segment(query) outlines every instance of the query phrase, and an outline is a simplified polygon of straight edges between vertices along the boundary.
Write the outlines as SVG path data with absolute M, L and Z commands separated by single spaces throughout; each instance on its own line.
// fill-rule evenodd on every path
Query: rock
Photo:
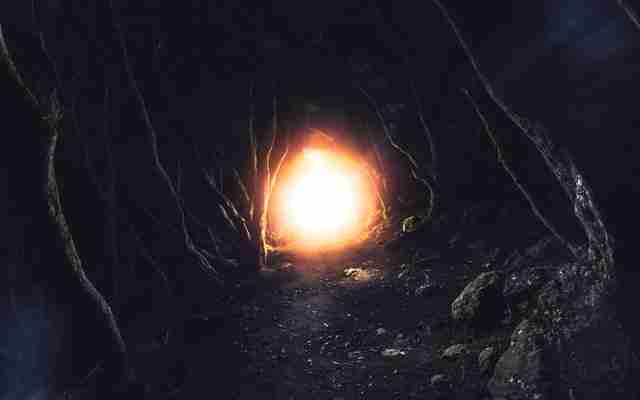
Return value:
M 545 399 L 549 398 L 550 383 L 549 379 L 550 375 L 547 361 L 548 353 L 543 336 L 544 330 L 541 326 L 529 320 L 523 320 L 516 328 L 511 337 L 511 342 L 510 346 L 497 362 L 493 376 L 488 384 L 488 389 L 494 398 L 523 399 L 531 399 L 536 398 Z
M 431 386 L 436 387 L 441 387 L 446 386 L 450 383 L 448 376 L 444 374 L 435 374 L 430 378 L 430 382 Z
M 529 268 L 513 273 L 506 277 L 503 290 L 503 295 L 508 304 L 516 304 L 533 299 L 535 294 L 539 291 L 550 278 L 548 271 L 542 268 L 538 267 L 536 268 Z
M 555 272 L 551 281 L 544 285 L 538 296 L 535 311 L 516 328 L 509 347 L 499 360 L 488 388 L 494 398 L 525 399 L 555 399 L 574 398 L 585 400 L 609 398 L 624 399 L 638 398 L 638 384 L 636 374 L 637 363 L 632 356 L 631 339 L 621 328 L 616 315 L 616 269 L 613 244 L 589 187 L 568 153 L 553 144 L 543 126 L 539 124 L 527 132 L 562 187 L 572 200 L 573 211 L 586 236 L 586 242 L 573 246 L 574 260 L 564 264 Z
M 293 269 L 294 265 L 293 263 L 289 262 L 284 262 L 280 264 L 279 267 L 280 270 L 285 271 Z
M 387 332 L 385 328 L 384 328 L 381 327 L 376 329 L 376 335 L 378 335 L 378 336 L 386 334 Z
M 433 260 L 433 256 L 420 259 L 411 264 L 402 264 L 400 267 L 400 271 L 397 276 L 398 282 L 398 286 L 406 296 L 419 296 L 428 297 L 441 290 L 444 286 L 436 280 L 435 280 L 431 274 L 432 269 L 419 266 L 417 265 L 425 261 Z
M 420 222 L 417 216 L 409 216 L 403 220 L 402 227 L 402 232 L 408 233 L 416 231 L 419 223 Z
M 628 355 L 632 353 L 631 338 L 623 330 L 617 318 L 611 296 L 611 286 L 607 270 L 613 267 L 603 260 L 592 262 L 567 264 L 558 269 L 553 279 L 542 288 L 538 297 L 538 309 L 545 326 L 545 337 L 552 346 L 553 365 L 565 365 L 565 368 L 554 376 L 558 390 L 565 393 L 573 387 L 575 399 L 630 398 L 637 398 L 639 387 L 634 371 L 638 370 L 639 364 L 637 359 Z
M 352 277 L 357 276 L 357 274 L 362 270 L 359 268 L 346 268 L 344 271 L 345 278 L 346 277 Z
M 401 347 L 409 345 L 410 341 L 410 338 L 401 333 L 399 333 L 396 337 L 394 341 L 393 346 L 397 347 Z
M 357 281 L 362 281 L 367 280 L 371 278 L 371 272 L 370 274 L 367 270 L 360 268 L 345 268 L 344 273 L 345 277 L 350 278 Z
M 535 311 L 518 325 L 511 338 L 510 346 L 497 362 L 493 375 L 487 387 L 494 398 L 523 399 L 545 399 L 566 398 L 571 392 L 574 399 L 593 400 L 605 398 L 635 398 L 637 384 L 630 372 L 638 368 L 638 362 L 628 355 L 631 350 L 630 339 L 620 326 L 611 302 L 609 289 L 601 271 L 606 265 L 595 263 L 569 263 L 554 271 L 554 277 L 539 291 Z
M 402 356 L 406 355 L 406 352 L 403 351 L 398 349 L 393 348 L 389 348 L 382 351 L 381 354 L 384 357 L 395 357 Z
M 463 344 L 455 344 L 451 346 L 450 346 L 444 350 L 441 356 L 444 359 L 454 359 L 459 357 L 465 354 L 467 350 L 467 347 Z
M 494 347 L 490 346 L 484 349 L 479 353 L 478 358 L 478 362 L 480 373 L 484 374 L 490 371 L 494 364 L 496 360 L 497 353 Z
M 434 290 L 438 289 L 438 285 L 426 272 L 422 274 L 422 283 L 419 284 L 414 291 L 415 296 L 427 296 L 433 294 Z
M 453 302 L 451 306 L 451 312 L 454 320 L 476 323 L 490 324 L 498 321 L 503 317 L 504 313 L 505 304 L 503 296 L 503 280 L 502 275 L 495 271 L 482 272 L 478 277 L 467 285 L 460 294 Z

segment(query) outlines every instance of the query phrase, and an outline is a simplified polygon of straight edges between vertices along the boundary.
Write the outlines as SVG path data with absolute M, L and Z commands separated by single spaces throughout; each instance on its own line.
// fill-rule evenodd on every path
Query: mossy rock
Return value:
M 421 221 L 419 217 L 415 216 L 410 216 L 406 218 L 405 218 L 402 223 L 402 231 L 406 233 L 408 233 L 416 231 Z

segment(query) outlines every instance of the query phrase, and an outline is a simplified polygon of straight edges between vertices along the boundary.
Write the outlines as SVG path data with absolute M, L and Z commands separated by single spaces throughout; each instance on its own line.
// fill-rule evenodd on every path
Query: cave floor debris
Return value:
M 504 326 L 489 334 L 474 336 L 463 328 L 453 326 L 450 316 L 450 304 L 469 280 L 481 270 L 482 256 L 476 260 L 441 261 L 437 255 L 425 258 L 430 263 L 417 268 L 381 251 L 374 254 L 345 262 L 319 261 L 294 263 L 281 270 L 270 271 L 262 289 L 258 288 L 250 300 L 239 303 L 215 333 L 193 341 L 187 348 L 185 357 L 196 365 L 212 365 L 210 370 L 199 368 L 190 371 L 177 398 L 190 399 L 215 382 L 217 398 L 242 399 L 333 399 L 482 398 L 488 377 L 480 372 L 477 355 L 488 346 L 503 349 L 513 326 Z M 442 358 L 443 349 L 464 342 L 468 351 L 454 359 Z

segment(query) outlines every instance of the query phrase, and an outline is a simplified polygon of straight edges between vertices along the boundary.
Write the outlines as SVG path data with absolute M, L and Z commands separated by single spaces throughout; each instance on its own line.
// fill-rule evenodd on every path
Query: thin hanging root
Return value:
M 270 200 L 276 184 L 281 168 L 289 152 L 289 146 L 287 141 L 285 149 L 278 162 L 273 174 L 269 180 L 270 185 L 267 189 L 267 193 L 265 193 L 265 200 L 260 224 L 261 230 L 261 242 L 262 250 L 264 253 L 265 258 L 270 250 L 275 248 L 269 244 L 268 237 L 268 212 Z
M 110 0 L 109 4 L 112 14 L 114 27 L 118 36 L 118 39 L 127 77 L 141 111 L 144 122 L 146 126 L 155 168 L 162 178 L 169 190 L 179 215 L 185 249 L 196 258 L 199 266 L 217 280 L 220 279 L 216 270 L 211 264 L 204 253 L 196 246 L 191 237 L 187 226 L 185 213 L 183 207 L 183 202 L 178 193 L 170 176 L 162 163 L 160 158 L 157 140 L 157 135 L 142 93 L 134 76 L 123 31 L 120 25 L 118 16 L 112 0 Z
M 274 189 L 281 168 L 288 154 L 289 147 L 288 141 L 272 175 L 271 170 L 271 158 L 276 142 L 278 130 L 277 117 L 277 98 L 274 94 L 273 101 L 273 114 L 272 135 L 270 144 L 265 157 L 265 183 L 262 208 L 260 215 L 259 224 L 261 259 L 261 263 L 266 263 L 266 258 L 269 251 L 273 248 L 268 242 L 268 213 L 271 196 Z
M 562 188 L 574 207 L 574 214 L 581 224 L 586 236 L 589 253 L 587 258 L 592 258 L 597 253 L 604 261 L 604 275 L 610 283 L 614 281 L 615 272 L 613 268 L 613 250 L 611 240 L 593 198 L 589 187 L 567 152 L 555 146 L 545 129 L 540 123 L 531 121 L 515 113 L 496 92 L 488 79 L 482 72 L 477 61 L 452 18 L 440 0 L 431 0 L 439 9 L 453 31 L 459 44 L 467 57 L 477 77 L 482 84 L 487 94 L 498 107 L 534 145 Z M 584 258 L 579 249 L 573 246 L 570 250 L 576 258 Z
M 254 87 L 254 82 L 252 82 L 249 89 L 249 96 L 250 100 L 248 124 L 248 128 L 250 152 L 251 184 L 254 195 L 260 191 L 259 183 L 258 159 L 257 140 L 254 127 L 255 122 Z M 249 218 L 253 222 L 257 216 L 255 214 L 255 199 L 251 202 Z
M 37 31 L 41 51 L 45 57 L 53 75 L 56 86 L 57 92 L 61 93 L 62 89 L 61 81 L 57 66 L 50 54 L 45 38 L 44 31 L 41 25 L 41 22 L 39 16 L 39 10 L 36 4 L 37 0 L 32 0 L 31 3 L 32 18 L 34 26 L 38 27 L 38 33 Z
M 411 169 L 411 173 L 414 179 L 421 183 L 426 187 L 429 192 L 429 208 L 425 216 L 426 221 L 430 220 L 433 215 L 435 204 L 435 200 L 436 194 L 434 188 L 434 183 L 430 182 L 427 178 L 422 177 L 418 175 L 415 169 Z
M 373 148 L 375 156 L 375 159 L 377 166 L 380 170 L 384 169 L 383 166 L 383 159 L 377 144 L 373 142 Z M 377 178 L 379 179 L 382 186 L 382 189 L 383 193 L 388 193 L 389 191 L 388 187 L 387 180 L 384 175 L 380 174 L 377 174 Z
M 416 106 L 418 117 L 428 143 L 431 159 L 430 173 L 433 180 L 437 181 L 438 159 L 438 154 L 432 132 L 427 123 L 422 111 L 422 107 L 416 87 L 412 77 L 410 75 L 410 87 Z M 431 202 L 432 203 L 431 208 L 435 205 L 433 198 Z M 432 187 L 431 189 L 432 195 L 434 194 Z
M 528 202 L 531 209 L 534 214 L 559 242 L 569 250 L 573 256 L 577 256 L 577 249 L 558 233 L 557 229 L 553 225 L 541 212 L 533 199 L 505 159 L 503 155 L 502 149 L 486 118 L 479 108 L 477 103 L 466 88 L 463 92 L 469 100 L 482 124 L 485 131 L 496 151 L 498 160 L 515 185 Z
M 405 157 L 411 165 L 412 168 L 417 169 L 419 168 L 419 166 L 414 158 L 410 153 L 397 143 L 393 137 L 383 116 L 379 106 L 374 98 L 362 87 L 358 86 L 359 91 L 365 96 L 375 111 L 377 116 L 380 121 L 387 140 L 391 145 L 393 147 Z
M 19 145 L 38 144 L 29 150 L 39 154 L 36 162 L 41 163 L 42 173 L 39 180 L 30 184 L 40 185 L 40 194 L 45 204 L 37 204 L 48 207 L 46 213 L 34 210 L 32 225 L 52 234 L 51 239 L 60 242 L 48 251 L 45 242 L 43 249 L 48 257 L 47 264 L 42 266 L 61 268 L 56 275 L 60 282 L 66 281 L 65 289 L 76 288 L 82 297 L 77 300 L 84 303 L 83 308 L 90 307 L 95 314 L 96 329 L 102 329 L 105 334 L 105 344 L 110 347 L 108 364 L 113 367 L 119 378 L 130 381 L 133 377 L 128 358 L 126 345 L 114 315 L 109 304 L 87 276 L 84 270 L 72 235 L 63 212 L 55 169 L 55 152 L 59 133 L 57 129 L 57 118 L 47 118 L 46 114 L 52 112 L 43 107 L 24 83 L 8 50 L 0 23 L 0 78 L 3 89 L 0 94 L 0 98 L 3 104 L 11 104 L 12 108 L 18 116 L 25 116 L 24 120 L 25 128 L 22 133 L 23 138 L 16 140 Z M 39 139 L 31 141 L 27 135 L 34 135 Z
M 194 142 L 192 142 L 192 148 L 196 162 L 199 166 L 203 176 L 207 185 L 217 197 L 218 207 L 220 209 L 222 217 L 224 218 L 230 228 L 239 233 L 241 232 L 237 225 L 240 224 L 246 239 L 251 240 L 252 235 L 249 231 L 246 220 L 240 213 L 236 205 L 224 192 L 221 185 L 221 179 L 216 179 L 213 173 L 209 173 L 203 165 L 202 158 L 198 149 Z M 220 255 L 219 259 L 216 261 L 226 262 L 227 260 Z M 203 222 L 198 225 L 204 226 Z M 184 211 L 189 214 L 188 210 Z M 199 249 L 202 251 L 205 249 Z
M 373 167 L 369 167 L 364 169 L 365 170 L 370 181 L 372 185 L 375 190 L 376 197 L 378 201 L 381 212 L 383 222 L 386 223 L 389 219 L 385 202 L 380 188 L 376 178 L 378 174 L 373 172 Z
M 249 214 L 249 219 L 252 220 L 253 207 L 253 203 L 247 187 L 242 178 L 239 172 L 236 168 L 233 168 L 234 177 L 237 184 L 241 191 L 244 202 Z
M 253 236 L 252 235 L 245 218 L 241 214 L 231 199 L 221 190 L 214 177 L 203 168 L 202 167 L 202 172 L 208 185 L 218 197 L 218 204 L 222 214 L 230 227 L 240 233 L 237 223 L 241 225 L 242 231 L 246 239 L 250 241 Z
M 129 223 L 129 228 L 138 246 L 139 251 L 144 260 L 148 263 L 161 279 L 167 298 L 169 304 L 173 304 L 174 297 L 166 274 L 158 264 L 157 262 L 145 246 L 139 234 L 136 230 L 133 224 Z M 171 331 L 170 325 L 167 321 L 163 335 L 163 344 L 168 344 Z
M 634 9 L 625 0 L 618 0 L 618 4 L 624 11 L 634 25 L 639 29 L 640 29 L 640 18 Z
M 416 171 L 420 170 L 420 166 L 409 152 L 396 142 L 392 135 L 376 101 L 365 89 L 360 86 L 358 86 L 359 91 L 366 97 L 370 104 L 374 109 L 381 124 L 387 140 L 391 145 L 394 148 L 406 158 L 410 165 L 412 177 L 427 187 L 430 194 L 430 206 L 427 215 L 427 219 L 429 219 L 433 211 L 433 207 L 435 203 L 435 196 L 434 183 L 430 181 L 433 178 L 422 176 Z M 424 127 L 427 129 L 428 134 L 431 135 L 425 123 Z
M 259 233 L 260 263 L 265 265 L 268 249 L 266 238 L 267 234 L 268 210 L 272 186 L 271 167 L 271 157 L 276 141 L 278 129 L 277 122 L 277 99 L 274 94 L 273 100 L 272 133 L 271 140 L 268 147 L 264 162 L 265 172 L 264 180 L 265 184 L 262 190 L 262 206 L 258 223 Z

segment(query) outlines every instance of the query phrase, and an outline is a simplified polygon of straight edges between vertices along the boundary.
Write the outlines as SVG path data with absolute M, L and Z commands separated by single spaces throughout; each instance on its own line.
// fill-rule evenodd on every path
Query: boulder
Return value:
M 455 344 L 451 346 L 450 346 L 444 350 L 441 357 L 444 359 L 454 359 L 458 358 L 466 353 L 467 349 L 467 347 L 463 344 Z
M 543 340 L 544 328 L 529 320 L 523 320 L 516 328 L 511 337 L 510 345 L 506 352 L 502 355 L 496 364 L 494 374 L 488 384 L 488 389 L 494 398 L 506 398 L 514 400 L 537 399 L 543 399 L 550 398 L 549 391 L 550 387 L 548 365 L 545 361 L 547 356 Z
M 637 360 L 630 356 L 632 352 L 629 338 L 621 328 L 611 301 L 611 288 L 601 271 L 607 267 L 601 262 L 575 262 L 564 265 L 554 272 L 553 279 L 543 286 L 537 297 L 535 309 L 530 316 L 519 324 L 513 333 L 509 347 L 496 364 L 493 376 L 487 387 L 493 397 L 517 400 L 524 399 L 541 399 L 572 398 L 586 400 L 608 398 L 636 398 L 638 386 L 632 373 L 638 369 Z
M 482 272 L 478 277 L 466 286 L 460 294 L 453 302 L 451 306 L 451 313 L 454 320 L 463 321 L 484 325 L 493 323 L 500 320 L 504 314 L 505 304 L 503 296 L 503 276 L 496 271 Z

